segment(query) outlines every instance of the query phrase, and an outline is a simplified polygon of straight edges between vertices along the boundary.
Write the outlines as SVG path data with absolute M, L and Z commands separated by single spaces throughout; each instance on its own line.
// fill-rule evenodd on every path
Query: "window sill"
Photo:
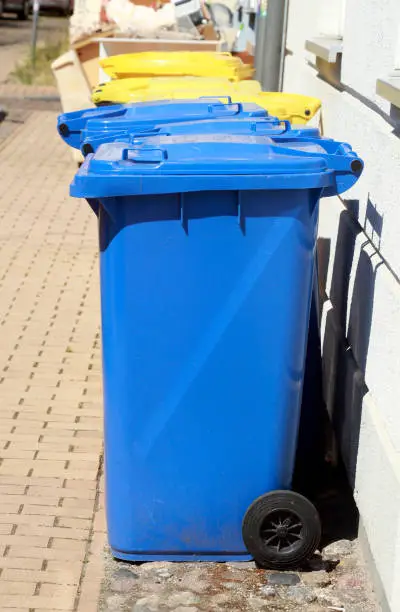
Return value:
M 343 44 L 342 39 L 338 39 L 322 37 L 314 38 L 306 41 L 305 46 L 306 50 L 327 62 L 333 64 L 337 62 L 339 57 L 342 53 L 343 48 Z
M 377 79 L 376 84 L 376 93 L 381 97 L 385 99 L 398 108 L 400 108 L 400 70 L 399 75 L 397 76 L 390 76 L 384 79 Z

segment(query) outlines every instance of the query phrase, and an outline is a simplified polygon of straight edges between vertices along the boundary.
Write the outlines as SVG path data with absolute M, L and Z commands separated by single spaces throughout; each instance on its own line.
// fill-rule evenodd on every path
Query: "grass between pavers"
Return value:
M 27 51 L 26 56 L 22 61 L 18 62 L 15 68 L 10 74 L 8 82 L 21 83 L 25 85 L 42 85 L 40 86 L 54 85 L 55 83 L 51 68 L 51 64 L 55 59 L 68 50 L 69 46 L 68 37 L 64 35 L 60 40 L 54 41 L 49 41 L 39 44 L 36 50 L 36 54 L 35 63 L 33 63 L 31 49 Z

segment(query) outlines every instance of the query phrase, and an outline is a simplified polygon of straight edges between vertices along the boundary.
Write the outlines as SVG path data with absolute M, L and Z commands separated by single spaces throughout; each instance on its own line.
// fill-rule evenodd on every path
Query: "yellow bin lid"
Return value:
M 92 100 L 95 104 L 116 103 L 126 103 L 143 100 L 160 96 L 160 100 L 168 97 L 172 99 L 181 98 L 192 98 L 213 95 L 211 96 L 241 94 L 254 95 L 261 92 L 261 86 L 259 82 L 254 80 L 241 81 L 234 83 L 225 78 L 207 77 L 158 77 L 154 78 L 130 78 L 111 81 L 100 85 L 92 92 Z
M 234 81 L 250 78 L 254 72 L 251 66 L 244 64 L 238 57 L 234 57 L 229 53 L 207 52 L 142 52 L 144 53 L 123 54 L 101 59 L 100 64 L 103 70 L 113 79 L 126 78 L 138 76 L 189 76 L 224 77 Z

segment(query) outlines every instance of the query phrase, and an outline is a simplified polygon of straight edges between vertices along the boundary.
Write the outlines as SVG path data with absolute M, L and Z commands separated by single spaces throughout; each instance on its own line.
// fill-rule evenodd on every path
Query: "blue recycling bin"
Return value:
M 285 569 L 296 565 L 313 553 L 319 542 L 320 524 L 312 503 L 290 491 L 298 428 L 313 275 L 319 196 L 342 192 L 354 184 L 362 170 L 362 162 L 346 143 L 322 144 L 318 139 L 300 144 L 294 139 L 281 144 L 266 136 L 206 134 L 155 135 L 141 142 L 104 144 L 87 157 L 71 185 L 71 196 L 86 198 L 98 216 L 99 230 L 104 389 L 106 501 L 109 541 L 114 557 L 134 561 L 167 560 L 256 560 L 265 567 Z
M 214 98 L 203 98 L 188 100 L 172 100 L 154 101 L 123 105 L 113 105 L 61 114 L 58 118 L 57 127 L 59 134 L 69 146 L 79 149 L 83 140 L 97 136 L 108 134 L 113 139 L 126 130 L 142 131 L 151 128 L 160 123 L 177 122 L 206 119 L 212 119 L 231 118 L 235 120 L 251 117 L 262 117 L 267 118 L 277 126 L 280 122 L 278 118 L 269 116 L 265 109 L 255 104 L 249 103 L 232 103 L 228 96 L 226 104 Z
M 125 124 L 125 129 L 117 132 L 107 129 L 99 119 L 94 126 L 90 124 L 88 128 L 82 131 L 81 140 L 81 150 L 84 155 L 95 152 L 101 144 L 114 141 L 131 143 L 140 139 L 159 135 L 160 136 L 184 135 L 197 133 L 208 134 L 245 134 L 257 136 L 268 136 L 279 142 L 285 142 L 288 138 L 292 142 L 295 138 L 301 141 L 312 139 L 321 138 L 318 128 L 303 126 L 292 127 L 289 121 L 281 121 L 271 116 L 259 117 L 250 117 L 246 116 L 223 118 L 225 117 L 216 117 L 212 119 L 201 119 L 192 121 L 190 115 L 185 122 L 182 117 L 180 122 L 175 123 L 158 120 L 152 124 L 147 121 L 145 126 L 137 121 Z M 331 139 L 322 139 L 327 141 Z

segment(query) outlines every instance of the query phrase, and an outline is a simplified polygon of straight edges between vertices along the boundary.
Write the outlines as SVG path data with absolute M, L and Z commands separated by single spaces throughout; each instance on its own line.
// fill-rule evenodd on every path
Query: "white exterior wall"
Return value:
M 338 438 L 359 508 L 362 527 L 368 546 L 383 604 L 393 612 L 400 611 L 400 285 L 400 139 L 388 117 L 400 116 L 400 112 L 375 93 L 376 80 L 387 76 L 399 67 L 400 23 L 400 0 L 290 0 L 283 90 L 320 97 L 323 103 L 323 125 L 325 135 L 349 142 L 365 162 L 365 171 L 359 183 L 343 197 L 347 199 L 331 198 L 322 201 L 318 249 L 321 275 L 327 297 L 323 310 L 322 322 L 325 399 L 338 433 Z M 342 64 L 335 67 L 341 79 L 338 88 L 330 85 L 316 68 L 316 59 L 305 50 L 305 40 L 324 35 L 343 36 Z M 328 3 L 331 14 L 328 21 L 320 16 Z M 320 62 L 319 67 L 323 72 L 329 66 Z

